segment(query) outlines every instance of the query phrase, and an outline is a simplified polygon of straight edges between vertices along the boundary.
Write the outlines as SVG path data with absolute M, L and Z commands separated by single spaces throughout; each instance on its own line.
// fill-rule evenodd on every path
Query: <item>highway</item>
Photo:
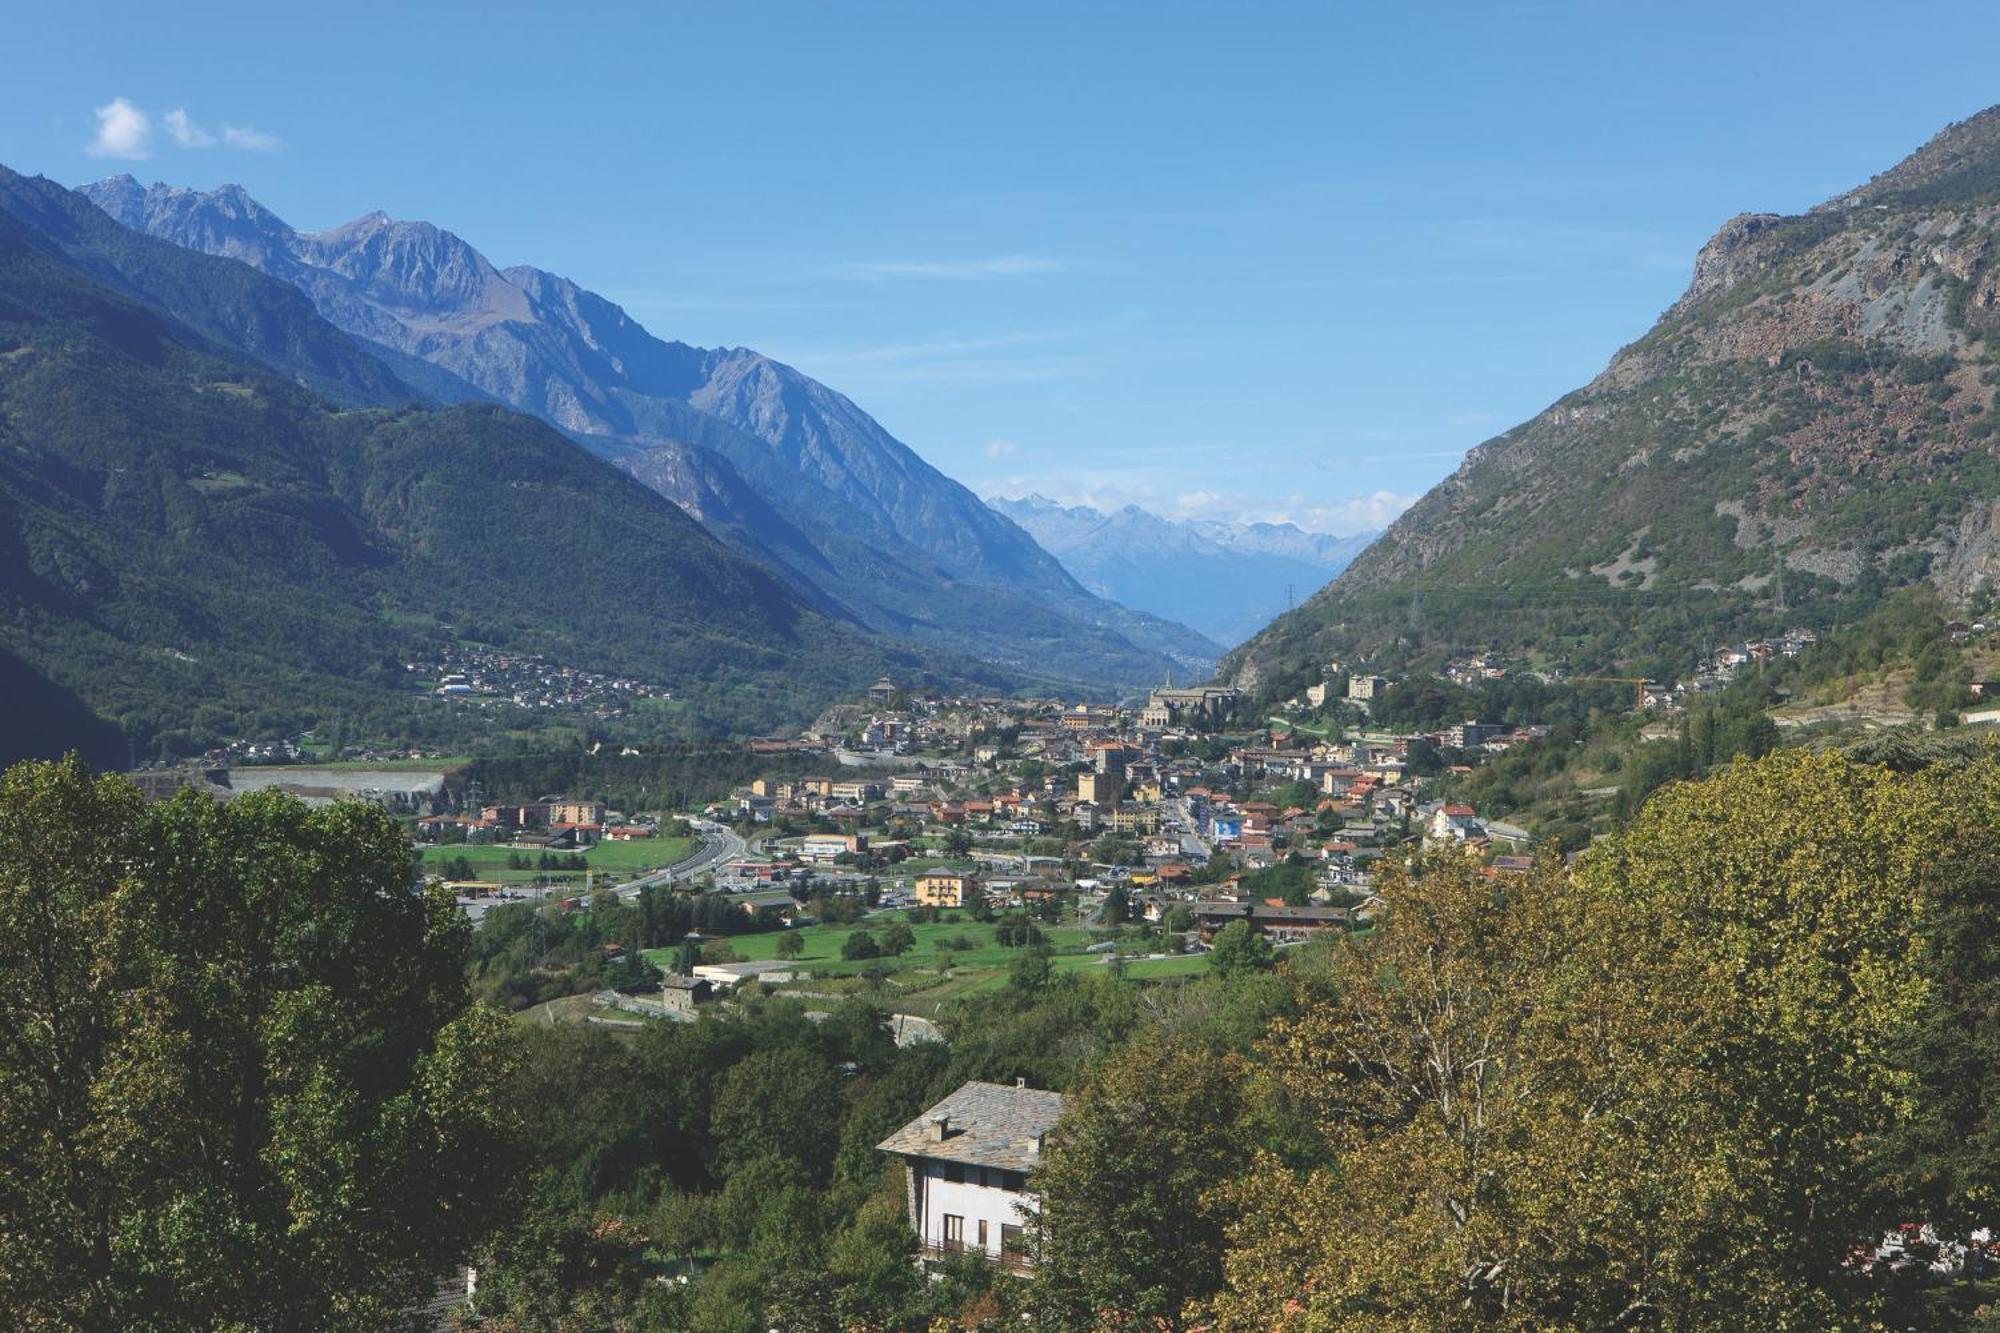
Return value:
M 704 819 L 690 818 L 688 822 L 700 838 L 702 845 L 695 853 L 672 866 L 616 886 L 613 891 L 620 897 L 635 898 L 645 887 L 666 885 L 714 872 L 730 862 L 743 858 L 748 850 L 743 839 L 725 825 Z
M 623 898 L 636 898 L 647 885 L 667 885 L 718 870 L 725 864 L 744 857 L 747 850 L 744 840 L 726 826 L 692 817 L 689 822 L 700 839 L 700 847 L 690 855 L 672 866 L 615 886 L 611 891 Z M 545 901 L 550 898 L 579 892 L 573 889 L 525 889 L 520 898 L 492 899 L 459 899 L 457 903 L 476 927 L 489 909 L 515 901 Z

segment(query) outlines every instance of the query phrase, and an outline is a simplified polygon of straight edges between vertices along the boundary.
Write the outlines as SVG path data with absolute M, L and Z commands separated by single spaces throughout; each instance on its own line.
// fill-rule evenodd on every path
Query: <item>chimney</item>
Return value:
M 1025 1077 L 1017 1076 L 1016 1085 L 1017 1089 L 1025 1089 L 1027 1086 L 1027 1081 Z
M 1045 1133 L 1036 1133 L 1032 1138 L 1028 1146 L 1028 1152 L 1031 1157 L 1040 1157 L 1044 1145 Z
M 947 1138 L 949 1130 L 949 1116 L 945 1114 L 937 1114 L 928 1118 L 928 1137 L 931 1142 L 943 1142 Z

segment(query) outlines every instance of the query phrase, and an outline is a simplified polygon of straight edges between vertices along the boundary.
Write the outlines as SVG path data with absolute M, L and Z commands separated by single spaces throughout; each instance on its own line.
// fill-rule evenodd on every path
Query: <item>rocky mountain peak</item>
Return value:
M 526 296 L 466 240 L 425 220 L 397 220 L 378 210 L 321 233 L 302 234 L 299 238 L 303 258 L 355 282 L 367 295 L 400 313 L 421 316 L 474 316 L 485 320 L 532 317 Z
M 121 173 L 84 187 L 84 192 L 106 212 L 123 225 L 138 230 L 144 230 L 146 190 L 130 173 Z
M 783 364 L 744 347 L 707 350 L 656 338 L 614 303 L 554 274 L 524 266 L 501 272 L 463 239 L 437 226 L 371 213 L 325 232 L 273 234 L 253 246 L 212 207 L 200 221 L 160 214 L 168 197 L 156 186 L 141 223 L 153 234 L 186 246 L 241 258 L 300 287 L 334 325 L 380 346 L 396 372 L 448 402 L 480 395 L 539 416 L 699 512 L 739 547 L 811 579 L 826 578 L 867 622 L 991 655 L 991 660 L 1040 666 L 1057 658 L 1096 679 L 1145 680 L 1172 654 L 1183 669 L 1213 661 L 1216 646 L 1194 633 L 1092 598 L 1029 536 L 927 463 L 846 397 Z M 689 449 L 726 461 L 735 483 L 715 482 L 721 472 Z M 130 191 L 106 187 L 98 193 L 113 208 Z
M 1688 289 L 1669 313 L 1669 317 L 1729 290 L 1739 282 L 1762 269 L 1764 260 L 1754 249 L 1755 241 L 1782 223 L 1783 216 L 1771 213 L 1743 213 L 1727 220 L 1698 252 Z
M 154 235 L 169 236 L 185 246 L 263 266 L 285 252 L 294 233 L 290 226 L 255 200 L 244 187 L 230 182 L 207 192 L 158 182 L 143 187 L 127 173 L 85 186 L 79 192 L 124 226 Z

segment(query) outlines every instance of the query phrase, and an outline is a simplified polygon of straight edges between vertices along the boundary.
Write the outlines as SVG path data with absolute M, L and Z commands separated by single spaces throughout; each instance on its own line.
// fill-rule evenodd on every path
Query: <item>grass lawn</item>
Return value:
M 901 912 L 872 917 L 858 925 L 814 925 L 801 928 L 805 948 L 794 961 L 802 968 L 830 975 L 852 974 L 873 969 L 891 973 L 935 966 L 940 943 L 962 937 L 973 947 L 950 950 L 953 969 L 1008 968 L 1021 951 L 995 942 L 995 926 L 969 921 L 911 924 L 917 943 L 901 956 L 854 960 L 842 959 L 841 951 L 847 936 L 861 929 L 876 934 L 893 922 L 906 920 Z M 753 961 L 776 959 L 779 931 L 729 937 L 729 945 L 740 960 Z M 1091 942 L 1092 932 L 1081 926 L 1041 926 L 1052 949 L 1078 951 Z M 647 957 L 662 965 L 672 960 L 675 949 L 647 950 Z
M 598 871 L 664 868 L 686 858 L 699 844 L 699 838 L 690 837 L 659 837 L 626 841 L 602 841 L 592 847 L 586 855 L 589 865 Z
M 1127 976 L 1136 979 L 1154 979 L 1181 976 L 1202 975 L 1210 969 L 1210 955 L 1203 953 L 1168 958 L 1135 960 L 1127 963 L 1125 970 Z
M 510 855 L 523 855 L 513 849 L 502 847 L 470 845 L 434 846 L 426 845 L 419 848 L 425 868 L 437 868 L 448 862 L 462 857 L 471 865 L 476 875 L 483 877 L 499 877 L 507 868 L 507 860 Z
M 663 837 L 629 842 L 600 842 L 585 853 L 586 864 L 602 879 L 624 880 L 643 870 L 669 866 L 687 857 L 700 843 L 696 837 Z M 508 857 L 519 856 L 538 862 L 539 853 L 500 846 L 463 845 L 427 846 L 421 848 L 424 866 L 435 869 L 461 856 L 471 864 L 476 877 L 507 883 L 532 882 L 545 872 L 552 879 L 580 879 L 582 872 L 540 871 L 532 866 L 524 870 L 508 870 Z
M 1316 724 L 1273 716 L 1267 719 L 1268 724 L 1274 728 L 1286 729 L 1318 737 L 1323 740 L 1331 740 L 1334 728 L 1329 724 Z

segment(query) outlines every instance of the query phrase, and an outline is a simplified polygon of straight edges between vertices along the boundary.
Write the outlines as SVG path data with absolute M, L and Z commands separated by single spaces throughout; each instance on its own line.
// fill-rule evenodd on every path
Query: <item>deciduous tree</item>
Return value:
M 1248 1072 L 1242 1061 L 1180 1040 L 1127 1047 L 1111 1058 L 1071 1096 L 1031 1182 L 1043 1201 L 1034 1229 L 1039 1252 L 1037 1314 L 1045 1326 L 1057 1329 L 1175 1329 L 1189 1300 L 1210 1295 L 1219 1285 L 1227 1207 L 1214 1184 L 1231 1178 L 1248 1162 L 1249 1142 L 1241 1129 Z
M 382 811 L 353 802 L 315 811 L 274 792 L 218 804 L 191 793 L 149 808 L 123 779 L 94 778 L 75 760 L 17 766 L 0 779 L 0 1305 L 16 1328 L 378 1328 L 465 1253 L 492 1217 L 506 1168 L 509 1122 L 499 1088 L 514 1050 L 501 1019 L 467 1002 L 464 922 L 446 894 L 423 895 L 412 886 L 407 839 Z

